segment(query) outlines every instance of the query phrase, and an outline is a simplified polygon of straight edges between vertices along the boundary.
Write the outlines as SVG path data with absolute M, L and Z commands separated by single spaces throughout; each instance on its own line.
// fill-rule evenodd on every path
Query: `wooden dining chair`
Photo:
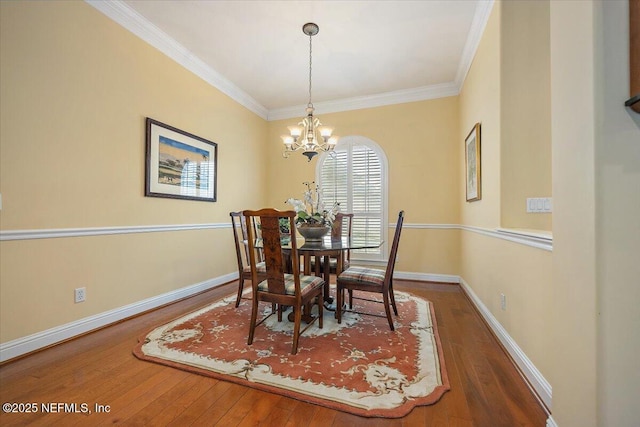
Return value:
M 242 213 L 248 223 L 258 217 L 261 225 L 262 240 L 266 269 L 266 279 L 259 281 L 255 250 L 254 233 L 251 227 L 248 228 L 249 255 L 252 278 L 253 300 L 248 345 L 252 344 L 256 327 L 277 311 L 279 321 L 282 321 L 282 306 L 293 306 L 294 314 L 294 326 L 292 350 L 291 354 L 296 354 L 300 335 L 318 319 L 318 327 L 323 328 L 323 318 L 324 280 L 320 277 L 300 274 L 300 266 L 298 262 L 292 262 L 289 268 L 286 264 L 286 256 L 283 252 L 282 245 L 282 238 L 279 226 L 279 218 L 288 218 L 291 232 L 289 253 L 292 260 L 299 260 L 296 238 L 296 230 L 294 222 L 296 214 L 294 211 L 282 211 L 266 208 L 256 211 L 246 210 Z M 260 301 L 272 303 L 272 312 L 257 322 L 258 307 Z M 308 324 L 301 332 L 302 309 L 307 309 Z M 310 310 L 314 302 L 318 307 L 318 316 L 311 319 Z M 286 272 L 291 267 L 291 273 Z M 277 310 L 273 309 L 275 303 Z
M 336 312 L 337 322 L 341 324 L 344 301 L 344 289 L 349 290 L 350 294 L 349 303 L 349 308 L 353 310 L 353 299 L 360 299 L 377 302 L 381 301 L 362 298 L 355 298 L 352 293 L 354 291 L 360 291 L 378 293 L 382 294 L 383 302 L 386 316 L 391 330 L 395 330 L 390 311 L 390 306 L 392 307 L 396 316 L 398 313 L 393 292 L 393 275 L 398 248 L 404 217 L 404 211 L 400 211 L 398 217 L 393 241 L 386 269 L 384 270 L 354 266 L 347 269 L 340 274 L 337 279 L 337 297 Z M 374 313 L 358 313 L 363 314 L 378 315 Z
M 230 214 L 236 250 L 236 256 L 239 276 L 238 280 L 239 282 L 235 306 L 238 307 L 241 301 L 244 288 L 244 284 L 245 280 L 252 280 L 252 275 L 249 263 L 249 247 L 247 243 L 248 239 L 247 223 L 245 218 L 241 212 L 230 212 Z M 266 269 L 261 250 L 256 250 L 256 264 L 259 281 L 266 279 Z M 251 226 L 255 236 L 257 233 L 257 224 L 252 221 Z

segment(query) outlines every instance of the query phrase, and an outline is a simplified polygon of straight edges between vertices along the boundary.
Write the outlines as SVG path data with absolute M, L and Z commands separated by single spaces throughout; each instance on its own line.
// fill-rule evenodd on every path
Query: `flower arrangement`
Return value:
M 322 226 L 331 227 L 339 208 L 339 204 L 336 202 L 328 209 L 322 200 L 321 189 L 316 185 L 312 188 L 315 182 L 302 182 L 308 188 L 304 193 L 304 200 L 290 198 L 285 202 L 292 205 L 297 214 L 295 223 L 299 226 L 304 224 L 308 226 Z

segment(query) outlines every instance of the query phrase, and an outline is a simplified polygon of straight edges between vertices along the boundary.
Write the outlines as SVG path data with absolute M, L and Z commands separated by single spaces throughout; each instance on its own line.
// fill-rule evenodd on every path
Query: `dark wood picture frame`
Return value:
M 481 190 L 482 186 L 481 179 L 481 127 L 480 123 L 476 123 L 471 130 L 465 139 L 465 171 L 466 201 L 469 202 L 481 200 L 482 196 Z
M 146 118 L 146 165 L 145 196 L 215 202 L 217 197 L 217 144 L 213 142 L 150 118 Z

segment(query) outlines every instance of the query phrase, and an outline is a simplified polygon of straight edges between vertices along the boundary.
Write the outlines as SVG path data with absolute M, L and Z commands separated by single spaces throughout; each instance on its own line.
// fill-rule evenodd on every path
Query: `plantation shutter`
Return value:
M 353 237 L 355 241 L 376 240 L 385 240 L 383 223 L 384 213 L 384 195 L 383 168 L 379 154 L 369 146 L 352 142 L 338 146 L 332 155 L 327 155 L 319 166 L 319 181 L 325 202 L 331 203 L 336 202 L 340 203 L 340 211 L 354 214 L 353 223 Z M 366 259 L 382 259 L 384 254 L 382 248 L 353 251 L 356 257 Z
M 347 212 L 348 202 L 348 155 L 347 151 L 334 151 L 335 158 L 328 157 L 325 161 L 320 173 L 319 185 L 322 190 L 322 196 L 326 206 L 336 202 L 340 203 L 340 212 Z

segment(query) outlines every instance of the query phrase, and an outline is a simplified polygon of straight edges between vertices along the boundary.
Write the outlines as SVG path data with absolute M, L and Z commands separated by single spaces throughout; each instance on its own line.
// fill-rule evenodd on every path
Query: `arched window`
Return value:
M 320 185 L 325 203 L 340 202 L 340 211 L 354 214 L 353 233 L 353 238 L 363 240 L 369 238 L 386 240 L 381 248 L 356 251 L 351 256 L 358 259 L 382 260 L 386 259 L 387 247 L 386 243 L 387 237 L 387 159 L 379 145 L 367 138 L 360 136 L 348 136 L 340 139 L 333 152 L 322 154 L 317 164 L 316 173 L 316 181 Z

